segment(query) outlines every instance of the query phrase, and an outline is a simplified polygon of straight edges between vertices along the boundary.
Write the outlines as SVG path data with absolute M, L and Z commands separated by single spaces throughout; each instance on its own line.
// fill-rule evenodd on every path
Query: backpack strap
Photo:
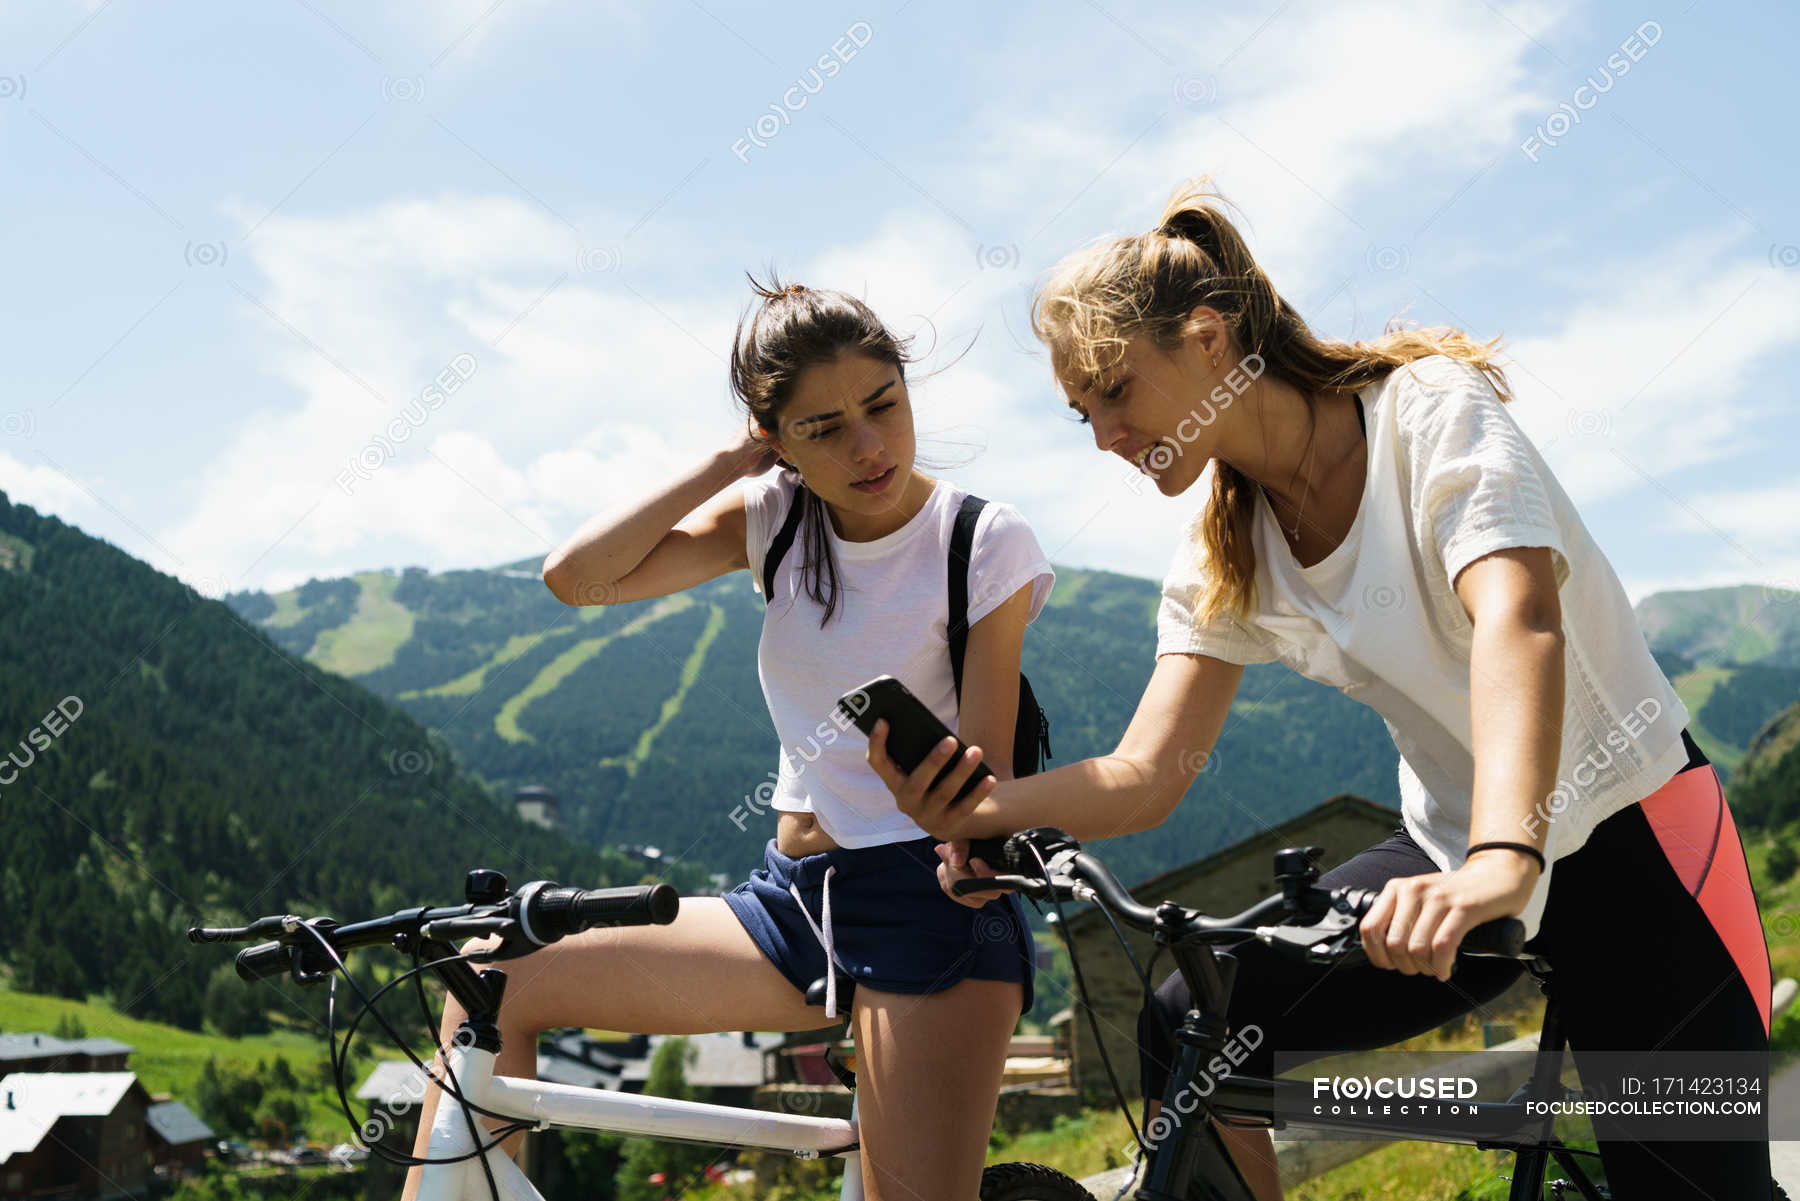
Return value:
M 796 488 L 790 505 L 783 522 L 766 552 L 762 570 L 763 590 L 766 605 L 772 602 L 775 576 L 781 562 L 794 541 L 800 521 L 804 513 L 806 490 L 804 484 L 798 484 Z
M 949 614 L 948 637 L 955 692 L 960 702 L 965 652 L 969 630 L 968 613 L 968 580 L 974 535 L 981 511 L 987 502 L 981 497 L 968 494 L 962 502 L 954 522 L 948 557 L 948 584 Z

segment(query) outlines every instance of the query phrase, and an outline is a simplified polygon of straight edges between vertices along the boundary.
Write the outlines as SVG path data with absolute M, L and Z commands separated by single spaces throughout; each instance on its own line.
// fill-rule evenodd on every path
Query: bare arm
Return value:
M 737 446 L 715 453 L 639 503 L 596 515 L 545 559 L 542 577 L 557 599 L 571 605 L 614 604 L 676 593 L 735 569 L 748 568 L 745 544 L 746 524 L 742 495 L 722 491 L 737 480 L 766 471 L 775 457 L 766 444 L 747 439 Z
M 951 807 L 950 801 L 980 758 L 980 746 L 971 747 L 964 763 L 934 790 L 928 787 L 955 747 L 949 740 L 935 749 L 909 777 L 885 753 L 885 725 L 878 723 L 870 742 L 869 760 L 896 797 L 900 808 L 931 834 L 948 839 L 998 836 L 1037 825 L 1054 825 L 1083 840 L 1116 836 L 1156 827 L 1173 811 L 1205 762 L 1222 728 L 1244 669 L 1208 656 L 1167 655 L 1160 657 L 1130 725 L 1113 754 L 1089 759 L 1021 780 L 982 783 L 964 803 Z
M 1475 628 L 1471 658 L 1471 717 L 1475 768 L 1470 844 L 1496 840 L 1525 842 L 1542 850 L 1547 832 L 1532 813 L 1555 788 L 1560 755 L 1564 701 L 1564 637 L 1551 553 L 1544 547 L 1500 551 L 1470 564 L 1458 577 L 1455 588 Z
M 1453 585 L 1474 627 L 1470 669 L 1470 696 L 1474 767 L 1470 845 L 1490 841 L 1518 842 L 1542 849 L 1548 832 L 1533 811 L 1554 788 L 1560 754 L 1564 692 L 1564 640 L 1551 552 L 1544 547 L 1501 550 L 1473 562 L 1460 573 Z M 1498 849 L 1474 854 L 1458 870 L 1390 881 L 1362 924 L 1363 942 L 1372 963 L 1411 974 L 1425 973 L 1447 980 L 1453 969 L 1456 950 L 1467 931 L 1487 920 L 1522 913 L 1541 873 L 1534 859 L 1516 851 Z
M 958 734 L 965 743 L 982 747 L 988 767 L 1002 779 L 1011 779 L 1014 736 L 1017 720 L 1020 661 L 1034 584 L 1027 584 L 971 627 L 966 648 Z

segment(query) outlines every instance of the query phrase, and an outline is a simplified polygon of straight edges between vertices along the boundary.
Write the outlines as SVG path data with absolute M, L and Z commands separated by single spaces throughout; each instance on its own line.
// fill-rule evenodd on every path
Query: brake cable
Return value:
M 511 1117 L 481 1108 L 465 1098 L 445 1055 L 445 1068 L 450 1082 L 448 1088 L 428 1069 L 374 1004 L 391 989 L 411 978 L 416 979 L 423 999 L 422 972 L 435 965 L 421 963 L 416 948 L 413 953 L 414 967 L 378 989 L 371 998 L 354 979 L 341 955 L 317 929 L 308 924 L 303 925 L 349 984 L 362 1006 L 346 1028 L 345 1053 L 339 1055 L 335 1029 L 337 971 L 332 974 L 328 992 L 327 1023 L 328 1055 L 334 1071 L 334 1082 L 344 1116 L 360 1138 L 361 1128 L 349 1107 L 343 1077 L 349 1046 L 364 1015 L 373 1011 L 377 1024 L 427 1078 L 452 1095 L 461 1106 L 476 1147 L 460 1156 L 434 1159 L 398 1153 L 376 1142 L 364 1144 L 385 1161 L 404 1167 L 453 1164 L 479 1157 L 494 1200 L 500 1201 L 500 1192 L 485 1154 L 514 1133 L 531 1128 L 531 1124 L 515 1120 L 493 1132 L 493 1140 L 484 1145 L 472 1111 L 500 1119 Z M 453 957 L 468 962 L 467 953 Z M 443 1052 L 442 1044 L 436 1044 L 440 1056 Z
M 1112 1089 L 1141 1155 L 1147 1148 L 1142 1135 L 1133 1119 L 1100 1030 L 1095 1010 L 1089 997 L 1072 939 L 1065 939 L 1079 1003 L 1085 1012 Z M 1048 892 L 1060 926 L 1066 932 L 1068 928 L 1058 890 L 1052 885 Z M 1044 877 L 1048 879 L 1049 869 L 1040 849 L 1027 839 L 1025 845 L 1029 847 Z M 1096 898 L 1095 902 L 1107 916 L 1116 933 L 1118 928 L 1106 906 Z M 1127 945 L 1127 951 L 1136 967 L 1135 956 Z

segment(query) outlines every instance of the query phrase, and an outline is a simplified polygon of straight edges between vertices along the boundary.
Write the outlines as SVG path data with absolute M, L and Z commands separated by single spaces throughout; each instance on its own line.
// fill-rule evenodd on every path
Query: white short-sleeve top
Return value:
M 844 541 L 826 526 L 840 587 L 838 608 L 831 621 L 821 626 L 822 608 L 803 587 L 804 526 L 780 561 L 757 652 L 762 689 L 782 747 L 770 804 L 778 810 L 811 811 L 838 846 L 860 848 L 925 837 L 927 833 L 905 816 L 866 760 L 867 740 L 834 707 L 839 697 L 880 674 L 895 676 L 954 732 L 959 727 L 959 710 L 949 656 L 948 553 L 954 522 L 966 492 L 939 480 L 923 508 L 901 528 L 873 541 Z M 968 617 L 971 628 L 1024 586 L 1033 586 L 1029 618 L 1035 619 L 1050 595 L 1055 576 L 1030 527 L 1011 505 L 989 501 L 980 512 L 970 551 Z M 798 475 L 784 471 L 746 484 L 746 547 L 755 588 L 761 592 L 764 558 L 794 499 Z
M 1400 753 L 1399 786 L 1406 829 L 1444 871 L 1461 865 L 1468 842 L 1474 773 L 1470 703 L 1472 627 L 1451 583 L 1475 559 L 1508 547 L 1549 547 L 1560 594 L 1565 650 L 1565 697 L 1557 787 L 1535 805 L 1535 816 L 1548 830 L 1546 856 L 1551 862 L 1580 848 L 1599 821 L 1647 797 L 1686 764 L 1681 734 L 1689 714 L 1652 657 L 1621 585 L 1563 490 L 1481 371 L 1445 356 L 1427 356 L 1358 391 L 1366 419 L 1367 467 L 1363 496 L 1343 543 L 1312 567 L 1299 567 L 1265 497 L 1258 495 L 1253 538 L 1256 559 L 1254 611 L 1201 625 L 1194 614 L 1207 576 L 1198 515 L 1190 524 L 1165 580 L 1158 622 L 1158 654 L 1202 654 L 1241 664 L 1281 661 L 1308 678 L 1332 686 L 1380 712 Z M 1522 919 L 1534 935 L 1549 887 L 1545 872 Z

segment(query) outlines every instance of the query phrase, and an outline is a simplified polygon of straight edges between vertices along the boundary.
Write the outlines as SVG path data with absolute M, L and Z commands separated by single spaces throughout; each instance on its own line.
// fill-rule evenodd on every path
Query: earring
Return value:
M 1218 367 L 1220 360 L 1218 355 L 1213 356 L 1211 361 L 1214 368 Z

